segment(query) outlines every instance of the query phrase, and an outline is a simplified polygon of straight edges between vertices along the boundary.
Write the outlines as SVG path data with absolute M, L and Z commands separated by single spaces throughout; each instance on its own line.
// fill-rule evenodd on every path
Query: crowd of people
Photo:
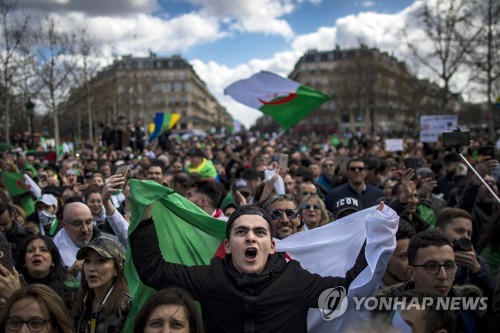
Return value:
M 275 140 L 259 133 L 246 132 L 227 136 L 162 140 L 162 144 L 145 142 L 140 133 L 115 145 L 112 140 L 96 146 L 86 145 L 51 162 L 20 150 L 1 152 L 1 171 L 28 175 L 42 189 L 29 208 L 26 199 L 32 193 L 12 194 L 4 182 L 0 182 L 0 244 L 13 255 L 0 263 L 0 332 L 16 332 L 24 327 L 37 332 L 123 332 L 126 320 L 133 320 L 133 332 L 243 332 L 269 331 L 306 332 L 308 308 L 318 307 L 319 293 L 330 287 L 342 286 L 347 288 L 368 264 L 362 248 L 354 264 L 343 277 L 323 277 L 306 271 L 298 262 L 275 250 L 274 241 L 325 226 L 364 209 L 376 206 L 382 213 L 388 206 L 400 216 L 394 251 L 389 260 L 376 297 L 380 299 L 400 296 L 444 298 L 449 297 L 487 298 L 487 309 L 481 311 L 462 308 L 444 311 L 429 306 L 418 316 L 410 311 L 373 311 L 373 330 L 388 331 L 408 328 L 414 332 L 492 332 L 500 328 L 500 204 L 498 200 L 500 181 L 500 166 L 495 156 L 482 156 L 479 149 L 487 141 L 479 139 L 461 154 L 438 144 L 423 144 L 412 138 L 405 138 L 403 151 L 387 152 L 381 138 L 368 135 L 351 135 L 332 140 L 326 136 L 286 134 Z M 208 266 L 186 266 L 166 262 L 160 253 L 150 206 L 146 208 L 138 227 L 130 234 L 131 198 L 129 179 L 148 180 L 169 187 L 209 215 L 226 222 L 226 238 L 222 244 L 227 258 L 214 258 Z M 158 291 L 142 308 L 135 318 L 128 318 L 134 296 L 130 294 L 124 268 L 126 260 L 132 260 L 142 282 Z M 466 166 L 464 156 L 482 179 Z M 132 258 L 124 258 L 127 246 L 131 249 Z M 201 316 L 195 305 L 194 301 L 201 302 Z M 405 325 L 398 324 L 394 317 L 401 317 Z M 284 166 L 279 155 L 286 157 Z

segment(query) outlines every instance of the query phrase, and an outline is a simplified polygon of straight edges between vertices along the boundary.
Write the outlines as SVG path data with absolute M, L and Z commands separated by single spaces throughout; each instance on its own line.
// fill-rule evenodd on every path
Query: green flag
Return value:
M 240 80 L 232 84 L 225 89 L 224 93 L 241 103 L 250 107 L 258 109 L 273 118 L 282 128 L 286 130 L 293 126 L 311 112 L 319 108 L 329 97 L 321 92 L 270 72 L 262 71 L 247 79 Z
M 31 192 L 26 182 L 24 174 L 4 171 L 2 174 L 3 179 L 9 193 L 12 197 L 21 195 Z
M 23 209 L 27 216 L 31 215 L 35 210 L 35 205 L 36 201 L 31 193 L 23 195 L 21 197 L 20 195 L 18 200 L 19 204 Z
M 225 222 L 211 217 L 198 207 L 171 189 L 151 181 L 130 180 L 131 192 L 131 222 L 129 228 L 130 235 L 140 222 L 145 208 L 148 204 L 153 204 L 152 212 L 159 241 L 161 251 L 165 259 L 170 262 L 188 265 L 199 265 L 208 264 L 225 236 Z M 156 292 L 151 288 L 145 286 L 140 280 L 132 260 L 131 249 L 128 245 L 126 257 L 125 273 L 133 299 L 132 306 L 124 331 L 133 332 L 133 323 L 140 308 Z

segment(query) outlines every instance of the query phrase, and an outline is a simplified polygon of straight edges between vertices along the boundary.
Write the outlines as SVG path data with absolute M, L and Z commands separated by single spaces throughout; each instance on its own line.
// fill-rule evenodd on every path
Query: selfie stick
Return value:
M 479 174 L 475 169 L 468 161 L 463 155 L 462 153 L 459 153 L 460 156 L 464 162 L 469 168 L 469 169 L 473 171 L 473 172 L 476 176 L 488 190 L 493 196 L 496 200 L 498 205 L 499 203 L 500 205 L 500 200 L 499 198 L 492 189 Z

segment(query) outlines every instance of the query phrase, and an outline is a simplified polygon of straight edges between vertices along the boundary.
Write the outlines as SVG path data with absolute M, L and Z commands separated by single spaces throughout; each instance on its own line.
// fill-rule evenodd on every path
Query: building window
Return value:
M 170 84 L 170 92 L 175 92 L 175 84 L 176 83 L 172 82 Z
M 181 116 L 183 117 L 187 117 L 187 111 L 186 110 L 182 110 L 181 112 Z
M 163 92 L 163 84 L 161 83 L 157 83 L 156 86 L 156 92 Z
M 342 113 L 341 120 L 344 123 L 349 123 L 350 121 L 350 115 L 348 113 L 344 113 L 343 115 Z

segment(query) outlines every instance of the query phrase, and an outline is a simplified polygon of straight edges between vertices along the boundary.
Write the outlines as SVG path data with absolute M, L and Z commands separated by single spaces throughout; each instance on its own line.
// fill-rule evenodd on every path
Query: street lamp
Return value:
M 369 103 L 369 112 L 370 120 L 371 134 L 374 135 L 375 135 L 375 117 L 374 112 L 375 104 L 373 100 L 370 100 Z
M 34 148 L 34 134 L 33 127 L 34 109 L 35 105 L 31 100 L 29 97 L 28 100 L 25 104 L 25 108 L 29 121 L 30 134 L 31 144 L 32 148 Z

